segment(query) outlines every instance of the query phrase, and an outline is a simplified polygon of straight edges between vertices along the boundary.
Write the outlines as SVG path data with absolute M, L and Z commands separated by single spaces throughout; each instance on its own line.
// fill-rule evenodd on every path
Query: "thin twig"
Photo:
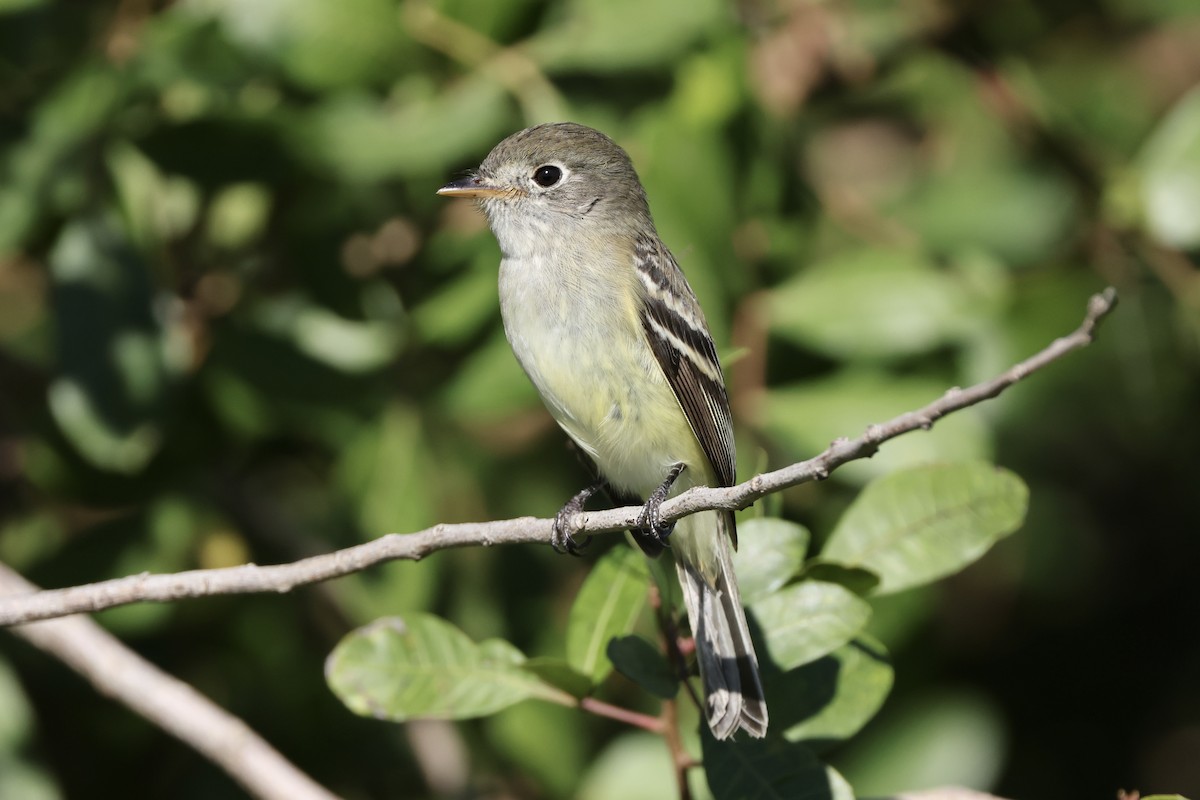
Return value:
M 387 535 L 360 545 L 290 563 L 270 566 L 248 565 L 168 574 L 141 574 L 91 584 L 0 599 L 0 626 L 95 611 L 136 602 L 167 602 L 189 597 L 267 592 L 286 592 L 296 587 L 347 575 L 380 563 L 399 559 L 416 560 L 447 548 L 522 543 L 550 543 L 553 520 L 525 517 L 480 523 L 441 524 L 416 533 Z M 884 423 L 869 426 L 857 439 L 837 439 L 820 456 L 763 474 L 730 488 L 696 487 L 662 504 L 663 520 L 673 520 L 706 509 L 743 509 L 762 497 L 799 484 L 827 478 L 834 469 L 850 461 L 873 455 L 882 443 L 917 429 L 928 429 L 941 417 L 994 397 L 1021 380 L 1071 352 L 1092 343 L 1098 324 L 1116 306 L 1116 292 L 1110 288 L 1090 299 L 1086 317 L 1078 329 L 992 379 L 964 389 L 954 388 L 923 408 L 900 415 Z M 642 508 L 631 506 L 576 515 L 569 523 L 570 532 L 595 534 L 625 530 L 636 525 Z
M 578 702 L 578 707 L 593 714 L 622 722 L 649 732 L 661 735 L 665 733 L 663 720 L 658 717 L 634 711 L 605 702 L 592 697 L 583 697 Z
M 167 674 L 134 653 L 90 619 L 79 617 L 14 626 L 12 633 L 61 660 L 92 684 L 97 691 L 118 701 L 206 756 L 242 785 L 253 796 L 270 800 L 336 800 L 336 796 L 310 779 L 244 723 L 183 682 Z M 27 595 L 38 588 L 0 562 L 0 595 L 20 594 Z

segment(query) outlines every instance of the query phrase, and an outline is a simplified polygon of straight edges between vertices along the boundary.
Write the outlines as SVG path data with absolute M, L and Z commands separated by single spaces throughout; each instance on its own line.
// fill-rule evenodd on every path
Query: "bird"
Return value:
M 645 504 L 633 537 L 651 557 L 668 547 L 673 556 L 694 640 L 708 726 L 716 739 L 726 739 L 741 730 L 756 738 L 766 735 L 768 714 L 755 652 L 731 561 L 737 535 L 733 511 L 708 509 L 671 523 L 661 520 L 661 502 L 695 485 L 731 486 L 735 479 L 735 447 L 728 395 L 713 340 L 698 301 L 675 258 L 658 237 L 644 189 L 628 154 L 606 134 L 576 122 L 538 124 L 510 135 L 494 147 L 475 171 L 438 189 L 440 196 L 475 199 L 484 213 L 502 254 L 498 279 L 502 325 L 513 352 L 556 422 L 595 467 L 602 480 L 573 497 L 556 517 L 552 541 L 556 549 L 577 553 L 582 547 L 567 531 L 566 522 L 599 489 Z

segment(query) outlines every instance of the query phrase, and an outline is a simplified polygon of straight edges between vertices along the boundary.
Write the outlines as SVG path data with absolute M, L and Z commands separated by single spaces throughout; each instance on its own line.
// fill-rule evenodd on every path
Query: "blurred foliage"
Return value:
M 0 557 L 43 585 L 62 586 L 138 572 L 277 562 L 439 522 L 551 514 L 586 481 L 503 342 L 494 293 L 498 250 L 475 211 L 432 195 L 511 131 L 541 120 L 570 118 L 606 130 L 630 151 L 647 187 L 659 229 L 698 291 L 730 372 L 743 475 L 814 454 L 829 442 L 995 372 L 1077 325 L 1089 293 L 1113 283 L 1123 302 L 1096 344 L 989 403 L 884 447 L 877 457 L 762 503 L 805 529 L 743 529 L 780 539 L 784 559 L 753 558 L 763 603 L 801 586 L 852 586 L 846 601 L 870 604 L 868 628 L 795 670 L 836 696 L 815 716 L 771 710 L 791 739 L 829 739 L 821 755 L 865 793 L 954 781 L 1011 796 L 1113 796 L 1117 788 L 1200 796 L 1200 636 L 1196 635 L 1200 424 L 1200 11 L 1193 0 L 973 3 L 950 0 L 648 0 L 478 3 L 465 0 L 182 0 L 176 3 L 0 0 Z M 607 673 L 610 655 L 570 643 L 571 609 L 591 564 L 530 547 L 447 552 L 279 597 L 237 597 L 113 610 L 98 617 L 142 653 L 240 715 L 316 778 L 347 797 L 660 797 L 674 789 L 662 741 L 552 704 L 530 702 L 448 729 L 462 747 L 431 764 L 420 728 L 352 716 L 323 683 L 322 660 L 350 629 L 387 615 L 451 625 L 463 652 L 554 660 L 539 677 L 560 691 L 568 673 Z M 91 692 L 63 669 L 6 636 L 0 649 L 0 796 L 234 796 L 238 789 L 197 755 Z M 837 565 L 806 564 L 809 580 L 784 586 L 797 563 L 839 540 L 863 484 L 905 466 L 981 459 L 998 462 L 1029 485 L 1026 524 L 975 565 L 941 583 L 884 595 Z M 653 712 L 654 698 L 612 675 L 601 696 Z M 892 694 L 862 735 L 843 744 L 842 720 L 868 718 Z M 627 643 L 615 660 L 635 674 L 646 665 Z M 694 714 L 682 719 L 689 748 L 701 752 Z M 777 763 L 777 741 L 753 754 L 757 764 Z

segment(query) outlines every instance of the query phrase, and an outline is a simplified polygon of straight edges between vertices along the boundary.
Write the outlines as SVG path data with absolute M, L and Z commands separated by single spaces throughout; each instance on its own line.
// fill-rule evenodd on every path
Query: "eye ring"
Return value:
M 562 178 L 562 169 L 554 165 L 543 165 L 536 169 L 533 176 L 533 181 L 540 186 L 544 188 L 549 188 L 557 184 Z

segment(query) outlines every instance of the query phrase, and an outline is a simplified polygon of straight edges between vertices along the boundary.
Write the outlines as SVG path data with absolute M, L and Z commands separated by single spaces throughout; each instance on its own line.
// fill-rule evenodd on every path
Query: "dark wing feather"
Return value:
M 639 238 L 636 248 L 636 265 L 646 291 L 641 314 L 641 321 L 651 348 L 711 465 L 720 487 L 733 485 L 735 478 L 736 458 L 729 402 L 715 348 L 699 305 L 681 270 L 665 247 L 654 237 Z

